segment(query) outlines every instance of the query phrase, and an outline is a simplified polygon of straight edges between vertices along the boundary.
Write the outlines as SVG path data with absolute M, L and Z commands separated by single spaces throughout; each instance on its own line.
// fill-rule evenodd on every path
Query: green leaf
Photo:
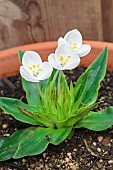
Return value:
M 7 98 L 1 97 L 0 100 L 0 106 L 6 113 L 11 115 L 16 119 L 22 122 L 27 123 L 33 125 L 39 125 L 49 127 L 53 127 L 55 126 L 53 120 L 49 117 L 52 116 L 43 112 L 42 114 L 40 111 L 39 109 L 38 111 L 38 108 L 31 106 L 28 105 L 16 99 Z
M 18 52 L 19 59 L 22 64 L 22 60 L 24 53 L 25 52 L 19 49 Z
M 90 80 L 88 80 L 90 73 L 91 75 L 92 70 L 88 70 L 88 71 L 82 74 L 78 80 L 77 79 L 76 85 L 74 89 L 74 95 L 75 101 L 81 100 L 79 101 L 81 101 L 82 96 L 84 92 L 87 82 L 88 81 Z
M 71 110 L 70 111 L 71 115 L 76 114 L 79 108 L 82 107 L 82 96 L 84 92 L 88 79 L 88 78 L 92 71 L 91 70 L 85 73 L 84 74 L 83 78 L 79 81 L 77 83 L 71 96 L 73 95 L 74 97 L 74 102 L 72 104 Z
M 23 115 L 26 115 L 37 122 L 37 125 L 49 127 L 53 127 L 52 128 L 55 126 L 53 121 L 50 117 L 51 115 L 46 114 L 38 112 L 36 113 L 29 112 L 29 111 L 21 107 L 16 105 L 16 106 L 21 113 L 23 113 Z
M 16 119 L 22 122 L 29 123 L 27 124 L 37 125 L 38 123 L 35 119 L 27 114 L 25 114 L 20 110 L 19 110 L 17 106 L 19 106 L 29 111 L 30 112 L 36 112 L 39 110 L 35 107 L 33 107 L 26 104 L 16 99 L 7 98 L 3 97 L 0 97 L 0 109 L 1 107 L 4 111 L 6 113 L 11 115 Z
M 75 115 L 73 115 L 69 116 L 66 120 L 62 121 L 57 121 L 56 125 L 57 125 L 58 128 L 65 127 L 69 127 L 74 125 L 75 124 L 89 113 L 90 111 L 98 106 L 98 103 L 96 103 L 92 105 L 87 107 L 88 106 L 82 107 L 81 107 Z
M 74 128 L 86 128 L 91 130 L 98 131 L 104 130 L 108 128 L 113 125 L 113 106 L 111 106 L 105 110 L 98 112 L 90 112 L 82 119 L 78 122 L 77 123 Z
M 81 107 L 78 111 L 75 116 L 76 118 L 76 122 L 75 123 L 82 119 L 84 117 L 92 110 L 95 108 L 97 108 L 99 103 L 101 103 L 99 102 L 97 103 L 95 103 L 89 106 L 86 105 L 86 106 Z
M 36 83 L 27 81 L 26 80 L 22 78 L 22 84 L 23 88 L 26 93 L 26 97 L 28 104 L 34 106 L 39 107 L 37 106 L 41 105 L 41 100 L 38 90 L 38 83 L 34 82 Z
M 47 147 L 49 143 L 56 145 L 60 144 L 63 141 L 68 137 L 72 129 L 71 127 L 69 128 L 54 129 L 50 128 L 34 127 L 30 127 L 32 128 L 29 128 L 15 132 L 14 134 L 7 138 L 0 138 L 0 160 L 2 161 L 7 160 L 13 157 L 14 158 L 20 158 L 24 156 L 32 155 L 36 155 L 42 153 Z
M 97 58 L 88 68 L 83 75 L 81 75 L 76 84 L 76 86 L 77 86 L 82 83 L 83 80 L 87 73 L 91 71 L 90 75 L 89 76 L 84 90 L 82 94 L 82 98 L 81 101 L 82 103 L 90 105 L 94 103 L 97 99 L 98 95 L 98 91 L 100 87 L 100 83 L 103 79 L 105 75 L 106 71 L 107 61 L 108 49 L 106 46 L 104 49 Z
M 63 71 L 59 71 L 61 72 L 61 76 L 60 79 L 61 77 L 60 82 L 62 86 L 63 83 L 63 87 L 66 89 L 68 89 L 68 85 L 64 74 Z M 58 82 L 58 81 L 57 80 L 57 82 Z
M 19 143 L 23 138 L 28 136 L 31 135 L 32 131 L 33 133 L 34 128 L 28 128 L 24 130 L 20 130 L 14 133 L 9 137 L 5 138 L 0 138 L 0 161 L 8 160 L 8 159 L 12 158 L 16 151 L 17 151 Z

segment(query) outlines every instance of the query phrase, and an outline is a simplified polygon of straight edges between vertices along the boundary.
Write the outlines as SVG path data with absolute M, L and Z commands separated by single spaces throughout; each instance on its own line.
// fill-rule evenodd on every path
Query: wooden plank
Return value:
M 61 36 L 64 36 L 65 33 L 70 30 L 76 28 L 80 30 L 84 38 L 84 39 L 95 40 L 103 40 L 102 22 L 101 11 L 101 1 L 99 0 L 63 0 L 4 0 L 0 0 L 0 49 L 5 49 L 10 47 L 14 47 L 20 45 L 38 42 L 56 40 Z
M 106 41 L 113 42 L 113 0 L 106 0 L 108 1 L 104 0 L 101 0 L 102 12 L 102 21 L 103 25 L 102 23 L 103 27 L 103 37 L 104 41 Z

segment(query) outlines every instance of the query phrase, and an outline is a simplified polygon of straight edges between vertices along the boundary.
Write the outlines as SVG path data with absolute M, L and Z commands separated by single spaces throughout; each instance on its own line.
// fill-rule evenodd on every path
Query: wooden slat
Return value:
M 10 47 L 14 47 L 20 45 L 27 44 L 44 41 L 56 40 L 59 38 L 58 37 L 62 36 L 68 31 L 75 28 L 78 28 L 81 32 L 84 38 L 84 39 L 95 40 L 103 40 L 102 22 L 101 9 L 101 0 L 0 0 L 0 49 L 5 49 Z
M 103 40 L 106 41 L 113 42 L 113 0 L 101 0 L 102 12 L 102 18 L 103 32 Z

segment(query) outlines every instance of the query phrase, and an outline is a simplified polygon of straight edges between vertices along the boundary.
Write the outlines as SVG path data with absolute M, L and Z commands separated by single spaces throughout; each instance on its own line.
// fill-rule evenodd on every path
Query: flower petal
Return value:
M 67 44 L 62 44 L 61 46 L 57 47 L 56 51 L 55 52 L 55 60 L 56 60 L 58 64 L 62 66 L 62 69 L 60 70 L 69 70 L 73 69 L 79 65 L 80 61 L 80 59 L 78 55 L 74 53 L 74 52 L 71 47 Z M 61 60 L 60 58 L 62 58 L 62 62 Z M 64 64 L 64 65 L 62 64 L 63 62 Z
M 38 78 L 32 75 L 31 75 L 27 72 L 23 66 L 20 66 L 20 73 L 23 78 L 28 81 L 33 82 L 39 82 Z
M 67 44 L 63 44 L 61 45 L 56 48 L 55 55 L 55 59 L 60 66 L 61 63 L 60 58 L 62 55 L 65 59 L 68 55 L 69 57 L 72 53 L 73 55 L 73 51 L 71 47 Z
M 82 43 L 82 36 L 80 32 L 76 29 L 69 31 L 64 37 L 64 38 L 68 44 L 72 47 L 74 51 L 76 51 L 81 47 Z
M 80 49 L 75 52 L 79 57 L 82 57 L 86 55 L 90 52 L 91 48 L 91 46 L 86 44 L 85 44 L 83 45 L 82 45 Z
M 38 80 L 44 80 L 50 77 L 52 73 L 53 69 L 53 68 L 49 62 L 43 62 L 40 66 L 42 70 L 40 73 L 39 72 L 37 76 Z
M 33 51 L 26 51 L 23 56 L 22 61 L 22 65 L 23 63 L 24 68 L 28 69 L 28 67 L 34 64 L 35 65 L 41 64 L 42 62 L 41 58 L 39 54 Z
M 73 53 L 73 54 L 69 61 L 65 66 L 64 64 L 64 69 L 67 70 L 71 70 L 75 68 L 79 65 L 80 61 L 80 60 L 79 56 Z
M 65 38 L 60 37 L 58 40 L 58 46 L 63 45 L 61 44 L 68 43 L 63 39 Z
M 59 70 L 62 70 L 62 66 L 58 64 L 56 60 L 55 59 L 55 54 L 53 53 L 48 56 L 48 60 L 52 67 Z

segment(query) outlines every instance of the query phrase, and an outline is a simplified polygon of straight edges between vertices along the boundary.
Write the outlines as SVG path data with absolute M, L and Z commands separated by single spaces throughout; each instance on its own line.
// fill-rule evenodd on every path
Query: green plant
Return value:
M 60 144 L 63 141 L 67 138 L 72 135 L 74 129 L 83 127 L 91 130 L 98 131 L 103 130 L 113 125 L 113 108 L 112 106 L 105 110 L 100 112 L 92 112 L 92 110 L 97 107 L 100 102 L 95 103 L 98 97 L 98 91 L 100 87 L 100 83 L 103 79 L 105 75 L 107 62 L 108 48 L 106 47 L 97 58 L 87 69 L 79 78 L 76 83 L 75 88 L 71 82 L 69 87 L 62 70 L 59 71 L 55 69 L 52 71 L 51 75 L 48 79 L 41 81 L 35 82 L 26 81 L 23 77 L 22 80 L 22 86 L 26 93 L 26 97 L 28 104 L 26 104 L 16 99 L 0 97 L 0 106 L 4 111 L 4 112 L 13 116 L 16 120 L 32 125 L 29 128 L 17 131 L 13 133 L 10 137 L 4 138 L 0 138 L 0 161 L 9 160 L 7 159 L 13 158 L 15 159 L 30 155 L 34 155 L 42 153 L 47 147 L 49 143 L 56 145 Z M 24 53 L 23 51 L 19 50 L 19 56 L 21 63 Z

